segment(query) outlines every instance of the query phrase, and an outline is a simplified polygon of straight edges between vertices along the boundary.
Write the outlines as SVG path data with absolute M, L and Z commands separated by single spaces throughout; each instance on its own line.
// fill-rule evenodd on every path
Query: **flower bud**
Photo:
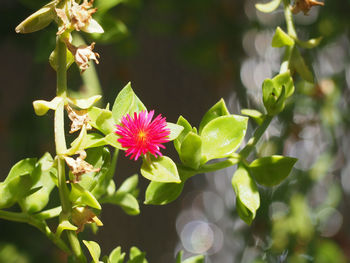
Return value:
M 18 25 L 15 29 L 17 33 L 30 33 L 41 30 L 42 29 L 49 25 L 55 18 L 56 17 L 55 8 L 57 1 L 52 1 L 52 2 L 46 5 L 31 15 Z

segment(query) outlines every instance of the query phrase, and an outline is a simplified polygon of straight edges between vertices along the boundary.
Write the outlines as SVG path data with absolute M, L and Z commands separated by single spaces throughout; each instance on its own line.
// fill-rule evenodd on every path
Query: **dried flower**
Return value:
M 295 0 L 294 6 L 292 8 L 292 12 L 295 14 L 299 13 L 301 11 L 305 14 L 303 15 L 307 15 L 310 10 L 312 6 L 318 5 L 320 6 L 324 6 L 324 4 L 323 2 L 319 2 L 315 0 Z
M 93 212 L 93 211 L 86 207 L 75 207 L 72 211 L 72 222 L 79 228 L 75 231 L 78 233 L 83 231 L 84 229 L 85 224 L 90 223 L 96 223 L 97 226 L 103 226 L 103 224 L 99 219 Z
M 94 52 L 93 51 L 95 43 L 94 41 L 90 46 L 84 45 L 77 47 L 70 43 L 70 41 L 66 39 L 65 42 L 68 49 L 74 56 L 75 61 L 79 67 L 82 71 L 82 74 L 89 66 L 89 61 L 91 60 L 95 60 L 96 64 L 99 64 L 98 58 L 100 57 L 98 53 Z
M 165 148 L 165 146 L 161 144 L 169 141 L 170 130 L 167 127 L 166 119 L 159 115 L 152 121 L 154 114 L 153 110 L 148 113 L 146 111 L 142 111 L 138 113 L 135 112 L 133 118 L 128 114 L 121 119 L 121 125 L 116 125 L 117 129 L 115 133 L 121 136 L 118 140 L 123 147 L 127 148 L 126 152 L 126 156 L 130 155 L 130 159 L 137 160 L 141 155 L 151 154 L 155 156 L 162 156 L 159 148 Z
M 75 178 L 72 182 L 72 183 L 76 183 L 80 181 L 80 178 L 83 174 L 91 172 L 97 172 L 101 169 L 97 168 L 95 169 L 93 166 L 85 161 L 84 160 L 86 157 L 86 152 L 84 151 L 79 151 L 76 153 L 80 155 L 75 159 L 71 157 L 65 156 L 64 158 L 67 164 Z
M 74 110 L 68 105 L 67 104 L 66 108 L 68 115 L 69 119 L 72 121 L 71 128 L 69 132 L 69 133 L 73 133 L 81 129 L 85 125 L 87 130 L 93 129 L 89 123 L 90 120 L 86 110 Z
M 79 31 L 81 30 L 90 33 L 104 33 L 103 28 L 99 25 L 97 21 L 92 18 L 92 14 L 94 14 L 97 10 L 97 8 L 92 8 L 93 2 L 95 1 L 91 0 L 89 3 L 88 0 L 84 0 L 82 4 L 80 5 L 74 1 L 71 1 L 71 6 L 67 8 L 67 13 L 64 8 L 62 9 L 55 9 L 58 17 L 62 20 L 63 24 L 61 25 L 57 34 L 61 34 L 67 29 Z

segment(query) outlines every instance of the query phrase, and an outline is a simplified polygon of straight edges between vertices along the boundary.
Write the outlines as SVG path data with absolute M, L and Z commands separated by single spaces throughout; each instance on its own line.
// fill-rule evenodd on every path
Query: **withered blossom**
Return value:
M 64 158 L 73 175 L 75 176 L 74 180 L 70 183 L 76 183 L 80 181 L 81 177 L 81 175 L 92 172 L 97 172 L 101 170 L 99 168 L 95 168 L 90 164 L 83 160 L 86 158 L 86 152 L 82 150 L 83 151 L 79 151 L 76 153 L 80 155 L 75 159 L 71 157 L 65 156 Z
M 93 51 L 95 45 L 95 41 L 89 46 L 85 45 L 81 45 L 77 47 L 70 43 L 69 40 L 65 40 L 66 45 L 68 49 L 74 56 L 75 61 L 83 73 L 89 66 L 89 62 L 90 60 L 94 60 L 96 64 L 99 64 L 98 58 L 100 57 L 98 53 L 94 52 Z
M 78 31 L 86 29 L 89 25 L 92 18 L 92 14 L 94 14 L 97 10 L 97 8 L 92 8 L 93 2 L 95 1 L 91 0 L 89 3 L 88 0 L 84 0 L 82 4 L 80 5 L 78 4 L 74 1 L 72 1 L 72 6 L 70 10 L 71 16 L 71 23 L 74 28 Z
M 103 226 L 103 224 L 95 214 L 89 208 L 85 207 L 77 207 L 72 210 L 72 220 L 73 224 L 77 226 L 79 228 L 75 231 L 78 233 L 83 231 L 84 229 L 85 224 L 92 223 L 96 223 L 97 226 Z
M 91 0 L 90 3 L 88 0 L 84 0 L 82 4 L 80 5 L 74 1 L 71 1 L 71 6 L 66 9 L 64 8 L 61 9 L 55 8 L 57 16 L 61 19 L 63 23 L 59 28 L 57 35 L 62 34 L 65 30 L 69 29 L 79 31 L 84 31 L 90 33 L 102 33 L 104 32 L 103 28 L 99 25 L 97 21 L 92 18 L 92 14 L 94 14 L 97 10 L 97 8 L 92 8 L 93 2 L 95 1 Z
M 72 109 L 68 104 L 66 107 L 69 119 L 72 121 L 71 126 L 69 133 L 73 133 L 82 129 L 83 126 L 85 126 L 87 130 L 93 129 L 89 123 L 90 120 L 86 110 L 76 110 Z
M 299 13 L 301 11 L 305 14 L 303 15 L 307 15 L 311 8 L 316 5 L 320 6 L 324 6 L 324 4 L 325 3 L 314 0 L 295 0 L 294 5 L 292 8 L 292 12 L 295 14 Z

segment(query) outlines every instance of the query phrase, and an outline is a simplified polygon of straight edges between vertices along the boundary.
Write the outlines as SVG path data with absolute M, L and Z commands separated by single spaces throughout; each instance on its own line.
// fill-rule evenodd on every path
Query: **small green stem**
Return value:
M 43 233 L 58 247 L 65 252 L 69 254 L 71 253 L 70 250 L 63 241 L 59 238 L 53 233 L 51 231 L 44 221 L 41 219 L 36 218 L 30 215 L 24 213 L 20 213 L 5 211 L 0 210 L 0 218 L 6 220 L 24 223 L 27 223 L 35 227 L 41 231 Z
M 242 159 L 246 159 L 252 151 L 261 137 L 264 133 L 268 127 L 271 122 L 273 118 L 273 116 L 267 115 L 264 120 L 262 124 L 258 127 L 253 136 L 248 142 L 244 148 L 240 151 L 240 154 Z
M 0 210 L 0 218 L 3 219 L 11 221 L 26 223 L 28 220 L 27 214 L 23 213 L 10 212 L 6 211 Z
M 60 216 L 60 223 L 64 220 L 68 220 L 71 214 L 71 203 L 69 199 L 69 190 L 67 186 L 65 172 L 65 162 L 63 156 L 67 149 L 66 145 L 64 125 L 64 106 L 67 90 L 67 77 L 66 73 L 67 69 L 66 65 L 67 57 L 67 51 L 65 43 L 60 39 L 65 36 L 58 36 L 56 41 L 57 55 L 57 59 L 58 63 L 57 68 L 57 96 L 64 98 L 64 99 L 58 106 L 55 112 L 55 138 L 57 158 L 58 174 L 58 183 L 59 193 L 62 209 Z M 85 263 L 86 259 L 82 251 L 79 241 L 75 232 L 66 230 L 66 231 L 73 253 L 79 262 Z
M 80 245 L 80 242 L 75 232 L 73 231 L 67 231 L 68 240 L 69 240 L 71 247 L 75 256 L 78 260 L 78 262 L 85 263 L 87 262 L 85 255 L 84 255 Z
M 65 244 L 63 240 L 56 236 L 50 229 L 47 225 L 45 221 L 39 220 L 33 217 L 29 217 L 28 223 L 33 226 L 37 228 L 43 233 L 58 247 L 66 253 L 69 254 L 71 254 L 71 252 L 67 245 Z
M 223 161 L 211 164 L 207 164 L 202 166 L 197 172 L 198 173 L 203 173 L 212 172 L 229 167 L 234 165 L 240 162 L 240 158 L 236 157 L 232 158 L 229 158 Z
M 57 36 L 56 42 L 57 54 L 58 61 L 57 70 L 57 96 L 65 98 L 66 97 L 67 85 L 67 81 L 66 70 L 67 70 L 66 66 L 67 62 L 66 63 L 67 55 L 67 51 L 65 43 L 62 41 L 61 36 Z
M 287 26 L 287 31 L 290 36 L 295 39 L 297 38 L 297 34 L 295 29 L 293 19 L 293 15 L 290 6 L 290 0 L 283 0 L 284 8 L 284 14 Z
M 59 193 L 62 209 L 62 214 L 65 215 L 64 218 L 68 217 L 71 211 L 71 204 L 69 198 L 69 192 L 66 181 L 65 172 L 65 163 L 63 158 L 58 157 L 58 183 Z

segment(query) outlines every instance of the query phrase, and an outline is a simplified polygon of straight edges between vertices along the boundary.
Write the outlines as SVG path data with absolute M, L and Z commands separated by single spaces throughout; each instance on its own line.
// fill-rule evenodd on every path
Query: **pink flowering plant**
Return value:
M 99 245 L 93 241 L 81 240 L 80 235 L 86 224 L 91 224 L 95 227 L 102 227 L 103 223 L 99 218 L 103 204 L 109 203 L 119 206 L 129 215 L 136 215 L 140 214 L 139 201 L 152 205 L 165 205 L 178 198 L 187 180 L 196 175 L 239 165 L 232 178 L 232 184 L 236 197 L 236 208 L 239 215 L 247 224 L 251 224 L 260 205 L 258 184 L 267 187 L 279 185 L 290 173 L 297 159 L 280 155 L 268 156 L 252 160 L 248 158 L 274 117 L 282 111 L 294 91 L 294 82 L 291 72 L 298 71 L 305 80 L 312 81 L 312 76 L 298 50 L 297 45 L 312 46 L 315 41 L 307 42 L 299 41 L 295 32 L 292 16 L 292 10 L 306 11 L 300 0 L 294 10 L 289 0 L 283 0 L 288 32 L 278 27 L 272 41 L 273 46 L 286 49 L 280 72 L 272 79 L 266 79 L 263 84 L 263 103 L 265 107 L 265 113 L 250 109 L 242 110 L 243 115 L 230 114 L 222 98 L 205 113 L 198 128 L 193 126 L 183 116 L 179 117 L 176 123 L 167 122 L 166 118 L 152 110 L 148 110 L 133 90 L 129 82 L 119 93 L 113 105 L 101 108 L 94 105 L 101 99 L 101 94 L 87 98 L 75 99 L 68 96 L 66 72 L 74 61 L 84 75 L 92 60 L 98 63 L 99 54 L 94 52 L 95 42 L 88 45 L 75 45 L 73 31 L 84 31 L 88 33 L 103 34 L 103 29 L 92 16 L 98 10 L 93 7 L 93 1 L 54 0 L 23 21 L 15 30 L 19 33 L 30 33 L 43 29 L 53 21 L 58 25 L 56 47 L 49 59 L 51 65 L 57 74 L 57 96 L 51 100 L 37 100 L 33 102 L 34 110 L 38 116 L 44 115 L 50 110 L 54 111 L 54 129 L 56 153 L 46 153 L 40 158 L 28 158 L 20 161 L 13 166 L 7 177 L 0 185 L 0 218 L 29 224 L 40 230 L 58 247 L 68 255 L 69 262 L 88 262 L 82 248 L 82 243 L 87 247 L 93 262 L 118 263 L 124 262 L 125 255 L 119 246 L 108 255 L 101 257 Z M 143 160 L 139 173 L 150 181 L 144 198 L 138 196 L 138 175 L 131 176 L 118 187 L 113 180 L 118 154 L 121 151 L 133 161 Z M 135 247 L 130 249 L 128 263 L 146 263 L 145 254 Z M 171 140 L 179 156 L 179 163 L 162 153 L 163 148 L 171 146 Z M 60 203 L 59 207 L 47 207 L 53 188 L 58 188 Z M 258 9 L 264 12 L 271 12 L 282 2 L 275 0 L 268 5 L 257 5 Z M 204 262 L 204 256 L 196 256 L 183 261 L 180 252 L 175 262 L 197 263 Z M 243 147 L 249 119 L 256 128 L 255 132 Z M 71 144 L 67 146 L 66 137 L 67 132 L 77 135 Z M 49 228 L 46 221 L 57 217 L 55 228 Z M 65 118 L 69 118 L 71 122 L 70 131 L 65 128 Z M 15 204 L 19 205 L 20 211 L 7 210 Z

